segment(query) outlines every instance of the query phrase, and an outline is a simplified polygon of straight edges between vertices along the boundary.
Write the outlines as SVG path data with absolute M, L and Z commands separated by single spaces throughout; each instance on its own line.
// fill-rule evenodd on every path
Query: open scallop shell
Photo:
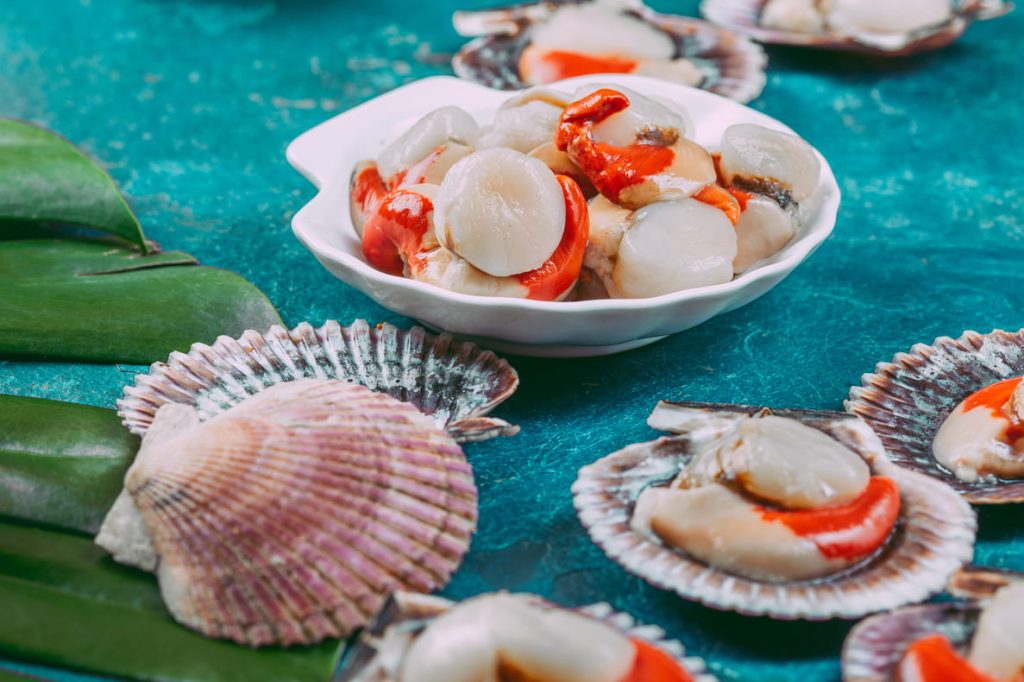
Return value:
M 903 56 L 943 48 L 960 37 L 972 21 L 996 18 L 1013 10 L 1013 4 L 1002 0 L 953 0 L 954 12 L 948 21 L 907 32 L 893 33 L 877 33 L 873 32 L 843 33 L 835 32 L 815 33 L 788 31 L 762 26 L 760 19 L 765 0 L 703 0 L 700 7 L 701 15 L 710 22 L 741 32 L 763 43 L 800 46 L 832 50 L 850 51 L 879 56 Z
M 519 428 L 485 415 L 512 395 L 518 386 L 518 375 L 507 362 L 469 342 L 456 342 L 447 334 L 433 335 L 416 326 L 406 332 L 386 324 L 374 327 L 359 319 L 348 327 L 331 320 L 317 329 L 305 322 L 290 331 L 276 325 L 265 333 L 249 330 L 237 339 L 220 336 L 213 345 L 195 343 L 188 353 L 173 352 L 167 362 L 153 363 L 148 374 L 140 374 L 117 403 L 119 416 L 132 433 L 144 436 L 158 408 L 169 401 L 194 405 L 204 421 L 274 384 L 305 378 L 340 379 L 357 383 L 415 405 L 461 443 L 517 433 Z
M 959 570 L 951 579 L 947 590 L 955 596 L 973 600 L 966 603 L 952 603 L 932 604 L 904 608 L 871 617 L 856 626 L 847 637 L 842 654 L 842 669 L 844 682 L 890 682 L 895 679 L 895 670 L 909 646 L 918 639 L 933 634 L 943 634 L 961 654 L 965 654 L 973 637 L 984 601 L 1011 581 L 1024 579 L 1024 574 L 974 567 Z
M 1024 374 L 1024 330 L 1013 332 L 997 330 L 989 334 L 967 331 L 958 340 L 942 336 L 931 345 L 917 344 L 907 353 L 896 354 L 892 362 L 878 364 L 874 373 L 862 376 L 862 386 L 852 388 L 845 406 L 847 411 L 864 419 L 879 436 L 892 462 L 899 467 L 940 479 L 974 504 L 1004 504 L 1024 501 L 1024 482 L 987 478 L 972 482 L 961 481 L 951 472 L 941 467 L 933 457 L 931 445 L 937 431 L 947 417 L 965 397 L 997 381 Z
M 118 561 L 156 573 L 164 602 L 177 621 L 206 635 L 251 646 L 311 644 L 328 637 L 345 637 L 375 614 L 389 593 L 398 590 L 429 592 L 446 584 L 467 550 L 477 521 L 477 493 L 471 468 L 458 444 L 413 406 L 357 384 L 336 380 L 307 379 L 278 384 L 201 423 L 192 405 L 166 404 L 159 412 L 125 478 L 125 487 L 106 518 L 95 541 Z
M 674 39 L 676 46 L 676 56 L 691 60 L 704 74 L 704 80 L 698 87 L 746 104 L 761 94 L 766 82 L 765 73 L 767 58 L 762 48 L 741 35 L 697 19 L 658 14 L 636 1 L 630 11 Z M 498 89 L 512 90 L 526 87 L 518 71 L 520 55 L 530 41 L 530 25 L 544 20 L 561 4 L 575 4 L 584 0 L 567 0 L 562 2 L 542 2 L 470 12 L 456 12 L 453 18 L 454 27 L 463 36 L 481 36 L 462 47 L 452 60 L 452 67 L 459 77 Z
M 775 410 L 770 413 L 799 420 L 826 433 L 862 456 L 874 471 L 893 478 L 900 487 L 902 506 L 897 528 L 886 547 L 869 561 L 839 574 L 822 579 L 781 584 L 764 583 L 730 574 L 698 561 L 631 528 L 630 520 L 636 499 L 645 487 L 671 482 L 704 439 L 716 435 L 729 424 L 731 415 L 752 415 L 766 408 L 695 403 L 661 403 L 648 423 L 658 429 L 670 422 L 678 435 L 632 445 L 581 469 L 573 488 L 574 502 L 580 519 L 594 541 L 614 560 L 631 572 L 658 587 L 718 609 L 782 619 L 824 620 L 836 617 L 850 619 L 924 600 L 942 590 L 949 576 L 972 557 L 977 521 L 970 507 L 952 490 L 935 480 L 890 466 L 878 439 L 862 421 L 848 414 L 799 410 Z M 693 414 L 692 426 L 682 427 L 678 414 Z M 678 413 L 671 421 L 660 418 L 670 411 Z
M 395 593 L 361 635 L 354 649 L 343 664 L 336 682 L 395 682 L 397 670 L 408 647 L 416 636 L 429 624 L 430 620 L 453 607 L 456 603 L 445 599 L 411 593 Z M 630 637 L 643 640 L 659 647 L 672 655 L 693 678 L 695 682 L 716 682 L 717 678 L 707 672 L 704 662 L 699 658 L 687 657 L 680 642 L 665 639 L 665 632 L 657 626 L 638 625 L 631 615 L 615 611 L 608 603 L 598 603 L 573 610 L 578 613 L 606 623 Z M 562 608 L 538 598 L 537 603 L 553 608 Z

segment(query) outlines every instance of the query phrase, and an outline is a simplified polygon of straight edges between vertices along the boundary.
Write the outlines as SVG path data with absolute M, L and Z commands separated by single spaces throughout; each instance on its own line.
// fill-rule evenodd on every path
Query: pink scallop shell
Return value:
M 961 36 L 972 21 L 996 18 L 1011 11 L 1014 4 L 1000 0 L 955 0 L 955 11 L 947 22 L 903 33 L 868 33 L 848 34 L 835 32 L 825 33 L 810 33 L 780 30 L 760 25 L 760 15 L 767 0 L 703 0 L 700 7 L 701 15 L 712 23 L 741 32 L 762 43 L 810 47 L 823 49 L 856 52 L 878 56 L 904 56 L 942 48 L 952 43 Z
M 655 586 L 717 609 L 787 620 L 851 619 L 926 599 L 942 590 L 951 574 L 972 558 L 977 523 L 971 508 L 948 487 L 928 477 L 901 470 L 888 463 L 878 439 L 861 420 L 846 414 L 800 410 L 773 410 L 774 414 L 799 420 L 826 433 L 861 455 L 875 471 L 895 479 L 900 488 L 902 507 L 897 529 L 886 547 L 874 558 L 839 575 L 817 580 L 780 584 L 764 583 L 730 574 L 698 561 L 631 528 L 630 521 L 635 500 L 646 486 L 668 483 L 691 456 L 697 431 L 632 445 L 582 468 L 573 487 L 574 501 L 581 522 L 604 552 L 627 570 Z M 671 407 L 714 413 L 757 413 L 765 408 L 694 403 L 663 403 Z
M 509 398 L 518 386 L 518 375 L 507 362 L 469 342 L 455 342 L 449 334 L 434 335 L 417 326 L 405 331 L 388 324 L 372 326 L 364 320 L 357 320 L 347 327 L 332 320 L 317 328 L 303 322 L 290 331 L 276 325 L 265 333 L 249 330 L 236 340 L 222 335 L 211 345 L 196 343 L 187 353 L 173 352 L 167 362 L 154 363 L 147 374 L 140 374 L 117 403 L 119 416 L 132 433 L 144 436 L 158 408 L 168 402 L 191 404 L 198 410 L 201 419 L 208 419 L 272 385 L 303 378 L 340 379 L 357 383 L 415 405 L 461 443 L 516 433 L 519 428 L 487 416 L 492 409 Z
M 456 603 L 442 598 L 409 593 L 395 593 L 360 636 L 354 650 L 344 663 L 335 682 L 396 682 L 392 671 L 406 648 L 431 619 L 453 607 Z M 708 672 L 702 659 L 688 656 L 679 641 L 665 639 L 665 632 L 657 626 L 637 624 L 631 615 L 614 610 L 608 603 L 598 603 L 571 610 L 607 624 L 630 637 L 643 640 L 666 651 L 692 676 L 695 682 L 717 682 L 717 678 Z M 550 608 L 563 608 L 536 596 L 536 604 Z
M 874 373 L 863 375 L 861 387 L 853 387 L 845 404 L 846 410 L 864 419 L 879 436 L 893 464 L 904 469 L 933 477 L 944 482 L 973 504 L 1004 504 L 1024 501 L 1024 481 L 1009 481 L 991 478 L 966 483 L 938 464 L 932 455 L 931 444 L 938 429 L 946 418 L 962 400 L 979 389 L 1006 378 L 1024 375 L 1024 328 L 1016 333 L 997 330 L 985 335 L 968 330 L 958 340 L 943 336 L 930 345 L 917 344 L 906 353 L 898 353 L 891 362 L 878 364 Z
M 705 81 L 697 87 L 746 104 L 761 94 L 766 82 L 765 70 L 767 58 L 762 48 L 741 35 L 697 19 L 656 13 L 637 2 L 632 10 L 644 20 L 672 37 L 676 43 L 678 56 L 690 59 L 705 73 Z M 457 31 L 464 36 L 481 36 L 462 47 L 452 60 L 452 67 L 459 77 L 498 89 L 512 90 L 526 87 L 518 71 L 519 55 L 529 43 L 529 26 L 546 18 L 560 3 L 540 2 L 475 12 L 457 12 L 452 19 Z

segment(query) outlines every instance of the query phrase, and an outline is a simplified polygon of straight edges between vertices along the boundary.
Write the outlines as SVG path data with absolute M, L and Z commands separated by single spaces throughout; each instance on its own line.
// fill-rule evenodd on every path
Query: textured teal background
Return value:
M 627 444 L 656 436 L 643 421 L 657 399 L 668 398 L 836 409 L 863 372 L 913 344 L 964 331 L 1024 327 L 1024 135 L 1021 131 L 1024 11 L 974 28 L 961 42 L 941 53 L 891 62 L 789 50 L 772 50 L 768 88 L 753 106 L 790 124 L 830 159 L 845 197 L 836 233 L 802 268 L 776 289 L 750 306 L 653 346 L 614 357 L 584 360 L 511 359 L 522 376 L 522 389 L 498 414 L 524 427 L 517 438 L 468 447 L 481 490 L 481 522 L 471 553 L 445 594 L 458 598 L 497 588 L 534 591 L 570 605 L 604 599 L 668 630 L 724 680 L 838 680 L 838 651 L 849 624 L 775 623 L 720 613 L 681 601 L 629 576 L 590 543 L 573 513 L 569 488 L 580 466 Z M 4 0 L 0 5 L 0 115 L 23 117 L 55 129 L 104 163 L 129 197 L 149 236 L 165 247 L 190 251 L 207 264 L 237 270 L 264 290 L 289 322 L 362 318 L 410 325 L 332 278 L 292 237 L 288 221 L 314 191 L 284 160 L 285 145 L 303 130 L 377 94 L 423 76 L 448 73 L 447 58 L 461 43 L 448 23 L 452 9 L 489 4 L 485 0 L 296 2 L 131 0 Z M 0 362 L 0 391 L 110 406 L 142 367 Z M 977 559 L 983 563 L 1024 570 L 1024 513 L 1019 509 L 984 510 Z M 696 1 L 659 0 L 656 9 L 695 15 Z M 47 670 L 60 680 L 80 678 Z

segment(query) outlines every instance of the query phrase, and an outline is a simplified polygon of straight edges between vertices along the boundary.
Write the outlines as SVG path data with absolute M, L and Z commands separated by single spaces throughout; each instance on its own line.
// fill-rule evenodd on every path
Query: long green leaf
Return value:
M 0 523 L 0 656 L 117 677 L 168 682 L 316 682 L 329 680 L 341 652 L 341 643 L 332 640 L 311 648 L 272 648 L 253 650 L 224 641 L 208 639 L 175 623 L 166 612 L 153 576 L 115 565 L 89 539 L 8 523 Z
M 256 287 L 232 272 L 196 265 L 193 257 L 177 252 L 143 255 L 102 240 L 0 240 L 0 356 L 49 358 L 97 362 L 147 363 L 165 359 L 172 350 L 186 350 L 195 342 L 211 342 L 219 335 L 237 336 L 250 327 L 261 330 L 282 322 L 273 306 Z
M 122 424 L 114 411 L 96 407 L 40 399 L 0 395 L 0 514 L 90 534 L 95 533 L 122 486 L 124 474 L 140 443 Z
M 93 227 L 118 236 L 138 246 L 143 252 L 147 252 L 147 245 L 140 225 L 108 174 L 63 138 L 38 126 L 12 119 L 0 118 L 0 221 L 57 222 Z

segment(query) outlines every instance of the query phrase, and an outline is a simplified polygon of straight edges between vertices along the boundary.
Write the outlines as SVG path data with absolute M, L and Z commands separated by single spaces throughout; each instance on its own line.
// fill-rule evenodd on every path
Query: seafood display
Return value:
M 926 477 L 907 473 L 888 464 L 880 441 L 860 419 L 846 415 L 805 411 L 771 411 L 743 406 L 661 403 L 649 419 L 650 426 L 676 435 L 628 447 L 582 469 L 573 490 L 575 504 L 583 525 L 610 557 L 653 584 L 713 607 L 781 618 L 852 618 L 924 599 L 942 590 L 949 576 L 971 557 L 976 523 L 972 511 L 951 489 Z
M 668 487 L 648 487 L 637 498 L 631 526 L 712 566 L 745 577 L 768 582 L 783 582 L 819 578 L 842 571 L 877 553 L 891 535 L 900 511 L 899 489 L 891 478 L 871 475 L 868 464 L 849 448 L 818 430 L 796 420 L 770 415 L 756 415 L 739 420 L 733 429 L 697 452 Z
M 757 97 L 765 85 L 765 55 L 759 47 L 743 37 L 698 20 L 654 13 L 638 0 L 565 0 L 558 2 L 542 2 L 478 11 L 455 12 L 452 23 L 462 36 L 482 36 L 465 46 L 453 59 L 455 74 L 491 87 L 513 89 L 552 83 L 567 78 L 598 73 L 621 73 L 641 75 L 708 90 L 745 103 Z
M 572 94 L 537 87 L 510 98 L 497 110 L 492 124 L 481 129 L 466 112 L 448 106 L 426 115 L 383 150 L 376 161 L 362 161 L 353 171 L 350 194 L 353 219 L 366 260 L 376 269 L 461 293 L 554 301 L 587 297 L 644 298 L 727 282 L 787 247 L 816 203 L 822 165 L 812 147 L 793 135 L 749 123 L 727 127 L 715 154 L 694 141 L 688 113 L 670 101 L 643 96 L 626 88 L 588 86 Z M 597 295 L 576 284 L 582 280 L 603 284 Z
M 917 344 L 907 353 L 898 354 L 891 363 L 879 363 L 874 373 L 863 376 L 862 386 L 852 388 L 845 409 L 861 417 L 877 432 L 895 465 L 941 479 L 975 504 L 1012 503 L 1024 500 L 1024 421 L 1021 378 L 1024 373 L 1024 331 L 1010 332 L 997 330 L 987 334 L 967 331 L 959 339 L 939 338 L 932 345 Z
M 879 0 L 834 0 L 824 3 L 813 0 L 768 0 L 762 9 L 761 22 L 765 26 L 787 30 L 810 32 L 820 32 L 830 30 L 853 32 L 861 31 L 891 33 L 912 31 L 943 22 L 952 16 L 952 8 L 949 0 L 912 0 L 896 3 Z
M 206 635 L 251 646 L 305 644 L 346 636 L 373 616 L 392 590 L 429 592 L 445 584 L 467 551 L 477 518 L 477 494 L 471 468 L 453 438 L 412 405 L 359 385 L 338 380 L 308 379 L 276 384 L 203 422 L 193 406 L 170 402 L 158 410 L 120 493 L 95 540 L 119 562 L 156 573 L 166 606 L 177 621 Z
M 998 382 L 975 392 L 958 405 L 942 424 L 935 436 L 932 447 L 937 462 L 955 474 L 959 480 L 973 482 L 984 476 L 993 476 L 1008 479 L 1024 478 L 1024 383 L 1020 376 Z
M 117 404 L 119 416 L 132 433 L 144 436 L 161 406 L 172 402 L 194 406 L 201 420 L 209 419 L 273 385 L 301 379 L 337 379 L 360 384 L 416 406 L 459 443 L 515 434 L 519 428 L 487 415 L 515 392 L 520 379 L 509 363 L 469 342 L 455 342 L 449 334 L 434 335 L 417 326 L 405 331 L 388 324 L 372 325 L 358 319 L 346 327 L 332 320 L 316 328 L 305 322 L 290 330 L 275 326 L 263 333 L 250 330 L 237 339 L 222 336 L 211 345 L 195 343 L 188 353 L 173 353 L 166 362 L 153 363 L 148 373 L 138 375 L 133 386 L 127 387 Z
M 654 627 L 636 626 L 632 618 L 601 603 L 579 609 L 564 609 L 532 595 L 501 592 L 483 595 L 457 604 L 438 598 L 398 592 L 360 637 L 356 650 L 340 672 L 340 682 L 475 682 L 479 680 L 529 680 L 533 682 L 714 682 L 715 678 L 705 672 L 701 660 L 683 656 L 680 644 L 663 640 L 663 631 Z
M 883 56 L 901 56 L 945 47 L 960 37 L 972 21 L 999 17 L 1013 9 L 1012 3 L 1001 0 L 907 0 L 899 3 L 876 0 L 702 0 L 700 13 L 711 22 L 744 33 L 761 42 L 805 46 L 836 50 L 847 50 Z
M 937 682 L 951 680 L 982 682 L 1018 682 L 1024 676 L 1024 583 L 1017 578 L 979 600 L 905 608 L 871 618 L 858 625 L 850 634 L 843 651 L 843 679 L 852 682 L 878 682 L 896 680 L 903 682 Z M 979 571 L 972 569 L 959 573 L 956 580 L 965 581 Z

